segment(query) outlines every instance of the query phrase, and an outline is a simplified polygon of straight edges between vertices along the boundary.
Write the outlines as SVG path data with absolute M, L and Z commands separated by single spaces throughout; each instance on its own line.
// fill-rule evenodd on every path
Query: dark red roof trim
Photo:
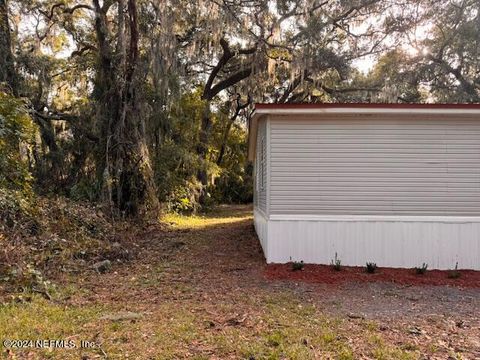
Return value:
M 255 104 L 255 109 L 306 109 L 339 108 L 372 108 L 407 109 L 417 108 L 432 109 L 480 109 L 480 104 L 404 104 L 397 103 L 393 104 L 383 103 L 295 103 L 297 104 L 290 103 L 274 104 L 259 103 Z

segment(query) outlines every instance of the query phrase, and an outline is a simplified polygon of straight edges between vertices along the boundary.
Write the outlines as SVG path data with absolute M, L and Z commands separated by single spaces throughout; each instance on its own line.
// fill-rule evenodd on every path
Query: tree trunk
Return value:
M 208 152 L 208 143 L 212 126 L 211 117 L 210 101 L 207 99 L 207 103 L 203 112 L 201 126 L 199 136 L 199 142 L 197 146 L 197 153 L 200 159 L 200 166 L 197 177 L 200 182 L 202 186 L 199 198 L 199 203 L 204 206 L 206 199 L 207 195 L 208 177 L 208 162 L 207 158 Z
M 217 165 L 221 165 L 223 158 L 225 154 L 226 146 L 226 142 L 227 144 L 229 134 L 237 116 L 233 116 L 235 117 L 230 118 L 228 122 L 227 126 L 223 134 L 222 142 L 221 145 L 216 163 Z
M 247 102 L 243 104 L 240 103 L 240 96 L 238 96 L 237 101 L 236 109 L 233 115 L 229 118 L 226 129 L 225 129 L 222 140 L 221 146 L 219 151 L 219 155 L 217 159 L 216 164 L 219 165 L 221 164 L 225 153 L 226 148 L 226 144 L 232 127 L 235 121 L 239 115 L 241 111 L 242 110 L 249 106 L 249 105 L 251 103 L 251 99 L 250 95 Z
M 124 25 L 129 27 L 129 31 L 121 27 L 116 35 L 119 42 L 115 53 L 109 42 L 107 20 L 104 9 L 100 6 L 98 0 L 93 0 L 97 14 L 95 26 L 99 48 L 99 69 L 97 76 L 95 93 L 97 100 L 97 118 L 101 141 L 98 167 L 100 179 L 103 185 L 104 200 L 108 203 L 113 211 L 117 210 L 124 214 L 133 216 L 151 214 L 155 214 L 158 209 L 158 202 L 149 153 L 146 143 L 145 127 L 136 90 L 139 86 L 136 82 L 136 74 L 138 63 L 138 32 L 136 0 L 128 0 L 127 9 L 128 22 Z M 127 50 L 125 36 L 129 34 L 129 45 Z M 119 11 L 118 16 L 123 17 L 125 12 Z M 123 18 L 117 22 L 123 24 Z M 124 3 L 120 1 L 122 9 Z
M 15 71 L 14 59 L 11 47 L 11 38 L 8 14 L 8 7 L 7 0 L 0 0 L 0 83 L 6 83 L 10 89 L 13 95 L 18 96 L 18 88 L 17 79 Z

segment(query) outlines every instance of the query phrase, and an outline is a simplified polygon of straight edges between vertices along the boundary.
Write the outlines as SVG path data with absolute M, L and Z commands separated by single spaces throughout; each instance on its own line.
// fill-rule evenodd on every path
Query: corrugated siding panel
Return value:
M 327 221 L 320 220 L 312 221 L 305 220 L 295 221 L 270 221 L 268 226 L 269 248 L 266 258 L 268 263 L 284 263 L 292 261 L 303 261 L 307 263 L 330 264 L 336 253 L 343 264 L 350 266 L 365 266 L 365 262 L 374 262 L 379 266 L 410 268 L 426 263 L 429 269 L 453 269 L 458 262 L 459 268 L 480 270 L 480 222 L 402 221 L 400 216 L 397 221 L 344 221 L 340 219 Z
M 266 135 L 267 131 L 266 124 L 266 120 L 262 120 L 258 126 L 256 152 L 254 167 L 255 172 L 254 195 L 254 205 L 265 213 L 267 213 L 267 188 L 266 184 L 267 180 L 267 142 Z
M 396 118 L 391 116 L 384 118 L 347 118 L 310 120 L 272 118 L 271 123 L 271 169 L 270 214 L 343 214 L 438 215 L 480 215 L 480 119 L 470 118 Z
M 256 209 L 254 209 L 254 226 L 259 239 L 264 254 L 267 259 L 268 256 L 268 219 L 266 215 L 262 212 L 261 212 Z

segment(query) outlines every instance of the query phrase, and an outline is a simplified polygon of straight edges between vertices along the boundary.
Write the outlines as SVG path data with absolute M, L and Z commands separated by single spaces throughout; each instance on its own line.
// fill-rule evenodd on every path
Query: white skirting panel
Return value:
M 349 216 L 310 216 L 303 219 L 299 216 L 290 216 L 272 215 L 269 220 L 258 212 L 255 212 L 255 227 L 261 240 L 265 255 L 268 263 L 283 263 L 302 260 L 306 263 L 330 264 L 336 253 L 342 264 L 352 266 L 365 266 L 365 262 L 375 262 L 378 266 L 387 267 L 410 268 L 427 263 L 430 269 L 453 269 L 458 261 L 458 268 L 480 270 L 480 217 L 439 217 Z
M 268 220 L 266 216 L 262 211 L 255 208 L 254 209 L 254 224 L 255 230 L 258 236 L 266 259 L 268 259 L 267 255 L 268 253 L 268 249 L 267 245 L 268 239 Z

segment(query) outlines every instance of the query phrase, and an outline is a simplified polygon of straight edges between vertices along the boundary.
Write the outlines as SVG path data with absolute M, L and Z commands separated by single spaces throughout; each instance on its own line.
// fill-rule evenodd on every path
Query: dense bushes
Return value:
M 0 230 L 11 229 L 26 230 L 30 232 L 36 232 L 38 225 L 34 219 L 35 209 L 32 188 L 32 178 L 29 167 L 29 159 L 36 129 L 22 101 L 0 90 Z
M 227 116 L 228 110 L 219 108 L 211 114 L 212 118 L 211 141 L 209 145 L 206 163 L 198 154 L 198 133 L 202 119 L 202 114 L 205 105 L 198 91 L 183 95 L 164 117 L 169 126 L 159 126 L 155 131 L 162 134 L 155 137 L 162 140 L 152 146 L 155 150 L 152 155 L 155 177 L 160 201 L 164 204 L 167 211 L 187 213 L 195 212 L 200 209 L 199 200 L 201 185 L 197 177 L 199 170 L 205 166 L 208 170 L 210 184 L 207 190 L 207 196 L 202 206 L 204 210 L 215 203 L 244 203 L 252 201 L 252 172 L 246 161 L 247 146 L 246 129 L 244 125 L 236 122 L 231 123 Z M 219 155 L 223 146 L 224 151 L 221 160 Z M 162 122 L 160 116 L 156 122 Z
M 247 134 L 246 130 L 242 124 L 234 123 L 230 131 L 229 136 L 225 144 L 226 150 L 221 162 L 219 165 L 220 169 L 220 173 L 218 177 L 210 188 L 211 193 L 215 203 L 248 203 L 253 201 L 253 166 L 247 162 Z M 221 144 L 222 139 L 217 139 L 217 143 Z
M 238 171 L 229 171 L 227 170 L 216 180 L 215 185 L 210 187 L 209 191 L 212 195 L 214 203 L 234 203 L 241 204 L 253 202 L 252 171 L 253 166 L 248 165 L 244 168 L 240 169 L 234 169 Z
M 155 114 L 156 119 L 149 122 L 158 125 L 152 129 L 148 143 L 151 150 L 155 182 L 157 186 L 159 199 L 167 211 L 190 213 L 200 210 L 199 199 L 202 187 L 197 178 L 200 168 L 208 168 L 209 184 L 207 195 L 203 205 L 204 209 L 216 203 L 244 203 L 252 201 L 251 168 L 247 166 L 246 155 L 247 149 L 246 128 L 242 123 L 231 121 L 228 117 L 229 110 L 218 106 L 212 113 L 212 125 L 207 160 L 202 160 L 198 153 L 198 134 L 205 104 L 200 98 L 200 91 L 195 91 L 181 96 L 174 106 L 160 115 Z M 31 201 L 33 181 L 32 173 L 38 177 L 37 184 L 41 184 L 43 194 L 53 191 L 64 194 L 75 200 L 99 201 L 100 190 L 96 181 L 94 167 L 91 163 L 92 148 L 82 146 L 77 149 L 79 142 L 74 144 L 68 134 L 76 129 L 68 130 L 68 126 L 59 130 L 62 135 L 56 143 L 59 149 L 64 149 L 65 159 L 74 172 L 74 166 L 81 166 L 83 170 L 70 175 L 66 169 L 60 182 L 56 173 L 49 175 L 38 170 L 45 164 L 35 162 L 39 154 L 45 152 L 39 137 L 40 132 L 30 117 L 23 101 L 4 92 L 0 92 L 0 189 L 9 189 L 9 197 L 2 196 L 0 205 L 1 219 L 12 223 L 12 219 L 27 208 L 26 204 Z
M 14 191 L 21 191 L 27 196 L 31 189 L 31 182 L 32 178 L 29 169 L 29 165 L 28 158 L 31 154 L 31 148 L 34 138 L 36 129 L 21 100 L 15 98 L 0 90 L 0 187 Z

